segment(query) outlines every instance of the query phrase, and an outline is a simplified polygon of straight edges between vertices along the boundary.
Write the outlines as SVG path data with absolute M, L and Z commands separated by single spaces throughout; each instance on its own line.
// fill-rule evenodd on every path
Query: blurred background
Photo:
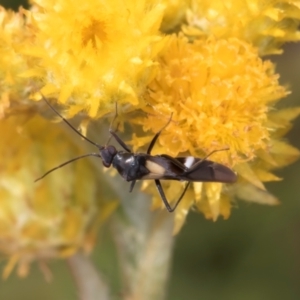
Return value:
M 185 225 L 177 237 L 175 246 L 167 299 L 174 300 L 187 299 L 191 300 L 206 299 L 237 299 L 250 300 L 283 299 L 287 300 L 300 299 L 300 160 L 294 164 L 278 172 L 277 175 L 285 179 L 283 181 L 267 184 L 268 190 L 280 199 L 281 205 L 272 207 L 246 203 L 238 201 L 232 211 L 231 217 L 226 222 L 221 219 L 214 223 L 206 220 L 202 215 L 191 212 Z M 0 280 L 0 299 L 23 300 L 41 299 L 46 300 L 71 300 L 77 298 L 76 289 L 67 265 L 64 261 L 55 261 L 50 263 L 50 268 L 53 273 L 53 279 L 51 283 L 46 282 L 37 266 L 33 264 L 30 274 L 26 279 L 20 279 L 14 273 L 6 280 Z M 277 71 L 281 76 L 281 84 L 288 84 L 292 93 L 288 98 L 279 105 L 283 107 L 300 106 L 300 44 L 290 44 L 285 47 L 285 55 L 270 57 L 277 65 Z M 92 258 L 96 265 L 112 285 L 115 293 L 121 295 L 118 272 L 114 257 L 113 243 L 108 233 L 101 236 L 101 244 L 93 251 Z M 295 147 L 300 148 L 300 118 L 294 122 L 294 127 L 286 137 Z M 26 6 L 26 1 L 0 1 L 1 5 L 15 9 L 21 4 Z M 4 259 L 0 263 L 0 273 L 2 273 L 5 263 Z

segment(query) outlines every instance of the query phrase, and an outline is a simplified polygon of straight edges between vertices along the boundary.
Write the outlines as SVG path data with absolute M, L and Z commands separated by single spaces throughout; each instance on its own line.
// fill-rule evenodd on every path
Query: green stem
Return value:
M 169 272 L 173 241 L 172 233 L 173 227 L 173 215 L 165 211 L 152 213 L 149 206 L 150 202 L 149 197 L 147 197 L 139 191 L 136 191 L 136 197 L 127 197 L 127 202 L 124 206 L 125 216 L 116 215 L 113 224 L 113 232 L 117 247 L 119 256 L 119 261 L 121 269 L 125 295 L 124 299 L 137 300 L 151 300 L 153 299 L 160 300 L 165 298 L 166 288 Z
M 95 268 L 93 264 L 88 257 L 80 253 L 78 253 L 67 259 L 67 261 L 77 287 L 78 291 L 79 299 L 82 300 L 108 300 L 110 299 L 108 287 L 101 277 L 99 273 Z

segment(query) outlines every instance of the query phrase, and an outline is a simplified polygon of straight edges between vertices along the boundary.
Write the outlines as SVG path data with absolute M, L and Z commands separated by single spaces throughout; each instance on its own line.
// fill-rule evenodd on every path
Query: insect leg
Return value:
M 127 152 L 131 153 L 131 151 L 127 145 L 122 140 L 112 129 L 109 129 L 110 134 L 112 135 L 122 148 L 124 148 Z
M 155 144 L 156 141 L 161 133 L 169 124 L 171 122 L 173 113 L 171 113 L 170 119 L 168 121 L 166 125 L 164 125 L 164 127 L 158 132 L 157 132 L 150 143 L 149 148 L 148 146 L 147 154 L 150 154 L 152 149 Z
M 110 135 L 106 143 L 106 145 L 108 145 L 112 137 L 112 136 L 111 132 Z M 119 123 L 118 124 L 116 130 L 114 132 L 116 133 L 118 131 Z M 109 128 L 109 132 L 111 129 L 111 125 Z
M 129 192 L 133 192 L 132 191 L 135 185 L 136 181 L 137 180 L 133 180 L 131 183 L 130 187 Z
M 110 136 L 106 144 L 107 146 L 108 144 L 109 143 L 112 136 L 111 133 L 111 131 L 114 131 L 116 134 L 117 130 L 118 132 L 119 122 L 116 128 L 116 130 L 111 129 L 113 128 L 113 124 L 115 121 L 118 115 L 118 111 L 117 102 L 115 104 L 115 114 L 110 124 L 109 128 Z
M 185 194 L 190 184 L 190 182 L 187 183 L 182 193 L 176 202 L 173 208 L 170 205 L 167 199 L 166 198 L 164 191 L 161 185 L 160 180 L 157 180 L 156 178 L 155 182 L 157 189 L 165 205 L 165 206 L 169 212 L 173 212 L 177 207 L 180 202 Z
M 112 128 L 113 124 L 115 121 L 118 115 L 118 111 L 117 102 L 115 104 L 115 114 L 113 118 L 113 119 L 110 124 L 109 129 L 110 136 L 106 144 L 107 146 L 112 136 L 117 141 L 120 146 L 128 152 L 131 153 L 131 150 L 129 148 L 122 140 L 117 134 L 116 132 L 118 130 L 119 124 L 120 123 L 118 123 L 116 131 L 113 130 Z
M 115 104 L 115 114 L 113 119 L 110 125 L 109 130 L 109 132 L 112 128 L 113 124 L 116 119 L 118 115 L 118 111 L 117 102 Z

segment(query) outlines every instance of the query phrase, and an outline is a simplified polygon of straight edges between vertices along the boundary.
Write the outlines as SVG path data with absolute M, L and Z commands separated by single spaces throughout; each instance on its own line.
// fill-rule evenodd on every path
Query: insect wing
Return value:
M 183 178 L 180 180 L 184 180 L 198 182 L 213 182 L 230 183 L 234 183 L 237 178 L 236 174 L 229 168 L 224 165 L 208 160 L 204 160 L 197 166 L 193 170 L 193 166 L 202 160 L 195 158 L 193 164 L 189 167 L 192 171 L 187 171 L 182 174 Z M 177 160 L 183 164 L 187 166 L 187 157 L 178 157 Z

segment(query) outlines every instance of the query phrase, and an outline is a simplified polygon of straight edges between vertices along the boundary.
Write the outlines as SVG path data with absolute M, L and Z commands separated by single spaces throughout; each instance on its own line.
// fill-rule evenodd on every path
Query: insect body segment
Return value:
M 146 175 L 150 172 L 149 171 L 146 167 L 145 164 L 146 164 L 146 160 L 145 156 L 141 154 L 142 155 L 131 153 L 118 152 L 114 158 L 113 162 L 113 166 L 126 181 L 131 181 L 141 179 Z
M 58 116 L 74 131 L 90 143 L 98 148 L 99 153 L 90 153 L 72 159 L 48 171 L 41 177 L 36 180 L 37 181 L 43 178 L 50 173 L 76 160 L 90 156 L 101 158 L 103 165 L 108 168 L 113 166 L 125 180 L 131 182 L 130 189 L 131 193 L 137 180 L 154 180 L 158 191 L 168 211 L 173 212 L 179 204 L 191 182 L 212 182 L 231 183 L 235 182 L 237 178 L 235 173 L 229 168 L 224 165 L 206 159 L 212 154 L 217 151 L 229 150 L 225 149 L 215 150 L 202 159 L 190 156 L 186 157 L 172 157 L 166 154 L 152 156 L 151 151 L 154 146 L 157 139 L 165 127 L 171 122 L 172 115 L 168 122 L 153 138 L 148 148 L 147 153 L 132 153 L 130 149 L 113 130 L 109 130 L 111 135 L 124 150 L 118 151 L 114 146 L 110 145 L 101 146 L 90 140 L 81 133 L 55 110 L 55 109 L 42 94 L 43 99 Z M 160 180 L 168 180 L 187 181 L 185 188 L 173 207 L 171 207 L 164 193 Z

